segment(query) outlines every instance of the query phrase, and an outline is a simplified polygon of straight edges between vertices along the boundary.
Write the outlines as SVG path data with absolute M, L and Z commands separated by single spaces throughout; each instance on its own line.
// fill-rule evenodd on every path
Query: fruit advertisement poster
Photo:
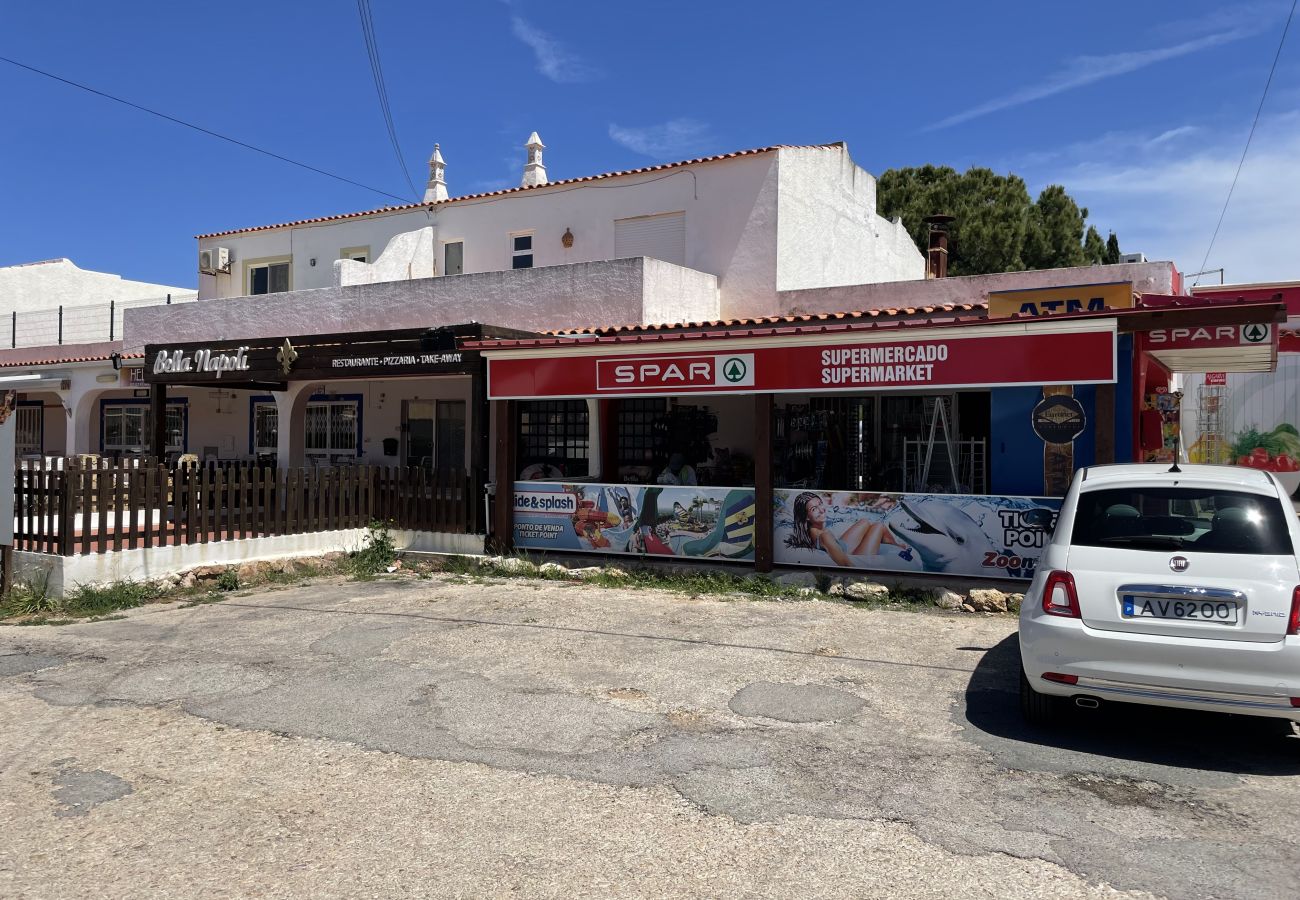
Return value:
M 625 554 L 699 559 L 753 561 L 755 497 L 753 488 L 564 483 L 523 481 L 514 483 L 514 547 L 527 550 Z
M 784 489 L 774 492 L 775 562 L 782 564 L 860 569 L 865 571 L 906 572 L 1026 579 L 1032 578 L 1061 505 L 1061 499 L 967 495 L 839 492 Z

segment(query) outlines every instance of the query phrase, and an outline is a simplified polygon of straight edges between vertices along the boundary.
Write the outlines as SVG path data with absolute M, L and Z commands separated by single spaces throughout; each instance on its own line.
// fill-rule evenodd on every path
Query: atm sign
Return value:
M 754 355 L 750 353 L 668 356 L 600 360 L 597 364 L 597 391 L 635 392 L 642 391 L 653 392 L 725 388 L 732 389 L 754 386 Z

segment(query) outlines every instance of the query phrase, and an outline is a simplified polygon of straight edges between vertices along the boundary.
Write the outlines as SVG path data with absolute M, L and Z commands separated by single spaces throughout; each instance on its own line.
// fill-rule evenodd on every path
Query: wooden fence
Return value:
M 246 464 L 174 469 L 147 461 L 85 464 L 71 459 L 21 464 L 16 472 L 14 549 L 70 556 L 114 551 L 359 528 L 380 520 L 396 528 L 453 533 L 473 532 L 482 488 L 472 473 L 462 470 L 361 466 L 280 469 Z

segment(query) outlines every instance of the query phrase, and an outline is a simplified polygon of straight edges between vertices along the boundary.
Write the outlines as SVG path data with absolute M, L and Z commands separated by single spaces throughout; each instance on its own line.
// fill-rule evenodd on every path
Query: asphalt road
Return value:
M 1016 706 L 1015 620 L 958 614 L 865 611 L 827 602 L 726 601 L 547 582 L 331 582 L 246 595 L 194 608 L 148 607 L 116 622 L 0 629 L 0 895 L 8 897 L 242 896 L 959 897 L 1093 896 L 1129 892 L 1175 897 L 1293 896 L 1300 864 L 1300 738 L 1277 736 L 1247 720 L 1142 709 L 1081 713 L 1059 731 L 1040 732 L 1021 725 Z

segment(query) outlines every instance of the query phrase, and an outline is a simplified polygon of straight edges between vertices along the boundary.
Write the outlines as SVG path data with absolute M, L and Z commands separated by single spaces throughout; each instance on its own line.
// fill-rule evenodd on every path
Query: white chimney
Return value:
M 542 160 L 542 152 L 544 145 L 537 133 L 533 132 L 526 143 L 527 155 L 527 162 L 524 168 L 521 187 L 530 187 L 544 185 L 548 183 L 546 170 Z
M 424 197 L 424 203 L 433 203 L 448 200 L 448 193 L 445 178 L 445 163 L 440 152 L 440 145 L 435 142 L 435 148 L 429 160 L 429 176 Z

